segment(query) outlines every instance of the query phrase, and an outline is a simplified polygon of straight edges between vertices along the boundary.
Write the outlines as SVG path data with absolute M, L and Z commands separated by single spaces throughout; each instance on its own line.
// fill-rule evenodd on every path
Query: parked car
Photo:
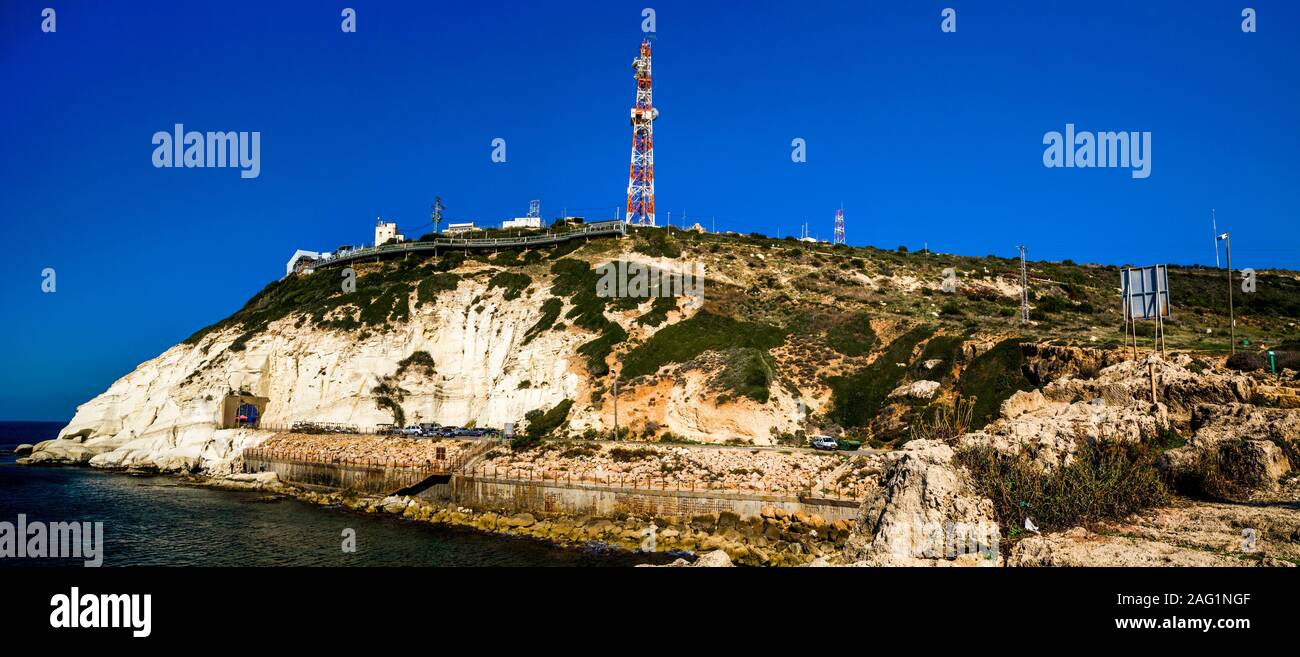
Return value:
M 418 436 L 422 433 L 420 427 L 414 425 L 410 425 L 401 431 L 404 435 L 413 436 Z
M 838 450 L 838 444 L 836 440 L 829 436 L 815 436 L 811 443 L 811 447 L 814 449 L 833 451 Z

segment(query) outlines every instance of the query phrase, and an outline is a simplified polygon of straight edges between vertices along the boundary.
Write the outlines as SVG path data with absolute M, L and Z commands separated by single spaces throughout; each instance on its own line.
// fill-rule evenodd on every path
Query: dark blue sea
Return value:
M 17 523 L 17 514 L 25 514 L 28 521 L 104 523 L 104 566 L 625 566 L 663 559 L 601 549 L 561 548 L 533 540 L 430 525 L 389 516 L 366 515 L 342 509 L 331 509 L 257 492 L 225 491 L 189 485 L 169 476 L 140 476 L 75 467 L 32 467 L 15 465 L 14 446 L 54 438 L 64 423 L 0 422 L 0 522 Z M 80 560 L 0 558 L 0 566 L 82 565 Z M 342 551 L 343 530 L 355 529 L 357 551 L 350 553 Z

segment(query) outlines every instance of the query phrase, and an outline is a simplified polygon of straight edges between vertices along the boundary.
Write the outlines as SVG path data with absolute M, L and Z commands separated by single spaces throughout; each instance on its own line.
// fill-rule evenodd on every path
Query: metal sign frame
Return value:
M 1147 267 L 1129 268 L 1121 271 L 1121 291 L 1124 315 L 1128 321 L 1166 319 L 1172 317 L 1167 265 L 1155 265 Z

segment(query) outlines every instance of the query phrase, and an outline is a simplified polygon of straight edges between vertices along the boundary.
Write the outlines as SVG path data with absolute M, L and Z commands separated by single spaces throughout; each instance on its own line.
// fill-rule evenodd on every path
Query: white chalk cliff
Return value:
M 74 462 L 99 467 L 128 467 L 225 473 L 241 450 L 270 437 L 267 431 L 221 429 L 224 398 L 238 392 L 268 398 L 261 425 L 284 428 L 296 421 L 349 423 L 363 428 L 394 421 L 390 411 L 377 406 L 372 390 L 384 378 L 407 391 L 401 404 L 408 421 L 501 428 L 508 422 L 520 423 L 529 410 L 551 408 L 566 398 L 576 401 L 569 419 L 573 431 L 612 426 L 611 396 L 606 393 L 596 409 L 590 406 L 592 383 L 577 348 L 597 336 L 572 326 L 541 332 L 529 341 L 524 334 L 542 317 L 541 304 L 550 297 L 550 279 L 537 280 L 518 298 L 506 301 L 501 288 L 491 289 L 485 276 L 468 276 L 430 302 L 420 304 L 412 293 L 410 319 L 379 330 L 340 331 L 317 328 L 292 313 L 247 340 L 244 350 L 229 349 L 243 331 L 238 327 L 208 334 L 194 344 L 178 344 L 113 383 L 108 390 L 82 405 L 58 439 L 36 445 L 29 462 Z M 644 401 L 640 417 L 653 419 L 679 435 L 707 441 L 743 437 L 767 440 L 770 427 L 792 428 L 796 402 L 776 385 L 771 404 L 730 403 L 725 413 L 711 413 L 703 404 L 702 373 L 688 390 L 674 390 L 662 400 L 621 398 L 620 414 L 625 427 Z M 394 379 L 401 361 L 419 350 L 429 353 L 436 367 L 432 373 L 413 366 Z M 637 311 L 621 316 L 608 315 L 637 336 L 654 330 L 633 325 Z

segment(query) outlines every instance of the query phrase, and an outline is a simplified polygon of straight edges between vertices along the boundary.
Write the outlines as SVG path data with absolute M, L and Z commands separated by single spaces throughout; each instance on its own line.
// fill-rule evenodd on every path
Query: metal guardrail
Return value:
M 621 220 L 595 222 L 566 232 L 518 237 L 464 239 L 460 238 L 437 238 L 427 241 L 417 241 L 362 248 L 312 263 L 311 269 L 327 268 L 359 260 L 419 252 L 432 251 L 436 253 L 437 249 L 508 248 L 535 245 L 556 244 L 583 237 L 627 234 L 627 223 Z

